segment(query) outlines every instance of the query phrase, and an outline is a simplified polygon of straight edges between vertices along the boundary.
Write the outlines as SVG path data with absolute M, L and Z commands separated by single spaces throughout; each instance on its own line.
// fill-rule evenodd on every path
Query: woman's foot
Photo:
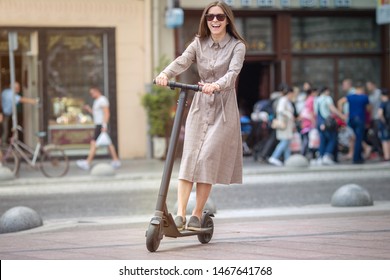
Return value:
M 283 166 L 283 163 L 279 160 L 275 158 L 271 157 L 268 159 L 268 163 L 269 163 L 276 166 Z
M 176 216 L 175 220 L 174 221 L 176 226 L 179 231 L 184 230 L 186 222 L 185 216 L 184 218 L 181 216 Z
M 199 218 L 195 216 L 191 216 L 188 223 L 187 228 L 188 230 L 195 231 L 199 231 L 201 230 L 201 226 Z

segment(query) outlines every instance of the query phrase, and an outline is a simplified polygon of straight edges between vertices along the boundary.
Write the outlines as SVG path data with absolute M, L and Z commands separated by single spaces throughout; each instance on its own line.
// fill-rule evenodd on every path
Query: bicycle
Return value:
M 69 160 L 62 148 L 53 144 L 43 145 L 43 139 L 46 135 L 46 132 L 37 132 L 36 135 L 39 140 L 34 148 L 19 140 L 16 135 L 17 131 L 13 131 L 10 143 L 8 146 L 2 146 L 0 150 L 0 157 L 2 166 L 8 167 L 16 178 L 19 172 L 21 161 L 23 158 L 31 167 L 40 169 L 44 176 L 49 177 L 62 177 L 69 171 Z M 19 125 L 16 129 L 22 131 L 22 129 Z

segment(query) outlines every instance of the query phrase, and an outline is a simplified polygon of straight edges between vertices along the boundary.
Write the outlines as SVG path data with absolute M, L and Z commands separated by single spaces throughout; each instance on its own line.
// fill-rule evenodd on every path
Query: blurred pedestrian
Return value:
M 15 105 L 18 105 L 19 103 L 23 103 L 35 105 L 39 102 L 36 98 L 32 98 L 24 97 L 20 95 L 21 88 L 20 83 L 16 81 L 14 84 L 14 90 L 11 89 L 11 86 L 3 90 L 1 96 L 2 113 L 3 117 L 2 126 L 2 136 L 1 140 L 3 145 L 7 144 L 9 139 L 10 125 L 13 113 L 13 98 L 15 98 Z
M 337 147 L 338 139 L 337 125 L 336 120 L 334 116 L 338 116 L 339 118 L 344 120 L 345 116 L 335 107 L 333 99 L 330 95 L 330 91 L 328 87 L 322 87 L 319 93 L 320 93 L 319 97 L 315 99 L 314 107 L 315 113 L 317 117 L 317 128 L 319 132 L 320 136 L 319 158 L 317 160 L 317 164 L 331 165 L 335 164 L 337 156 Z M 328 121 L 335 123 L 331 125 L 327 125 Z
M 380 123 L 380 136 L 382 145 L 383 153 L 383 160 L 386 161 L 390 161 L 390 105 L 389 92 L 387 89 L 383 89 L 381 95 L 381 101 L 382 101 L 379 109 L 378 110 L 378 116 L 381 122 Z
M 354 94 L 356 90 L 353 86 L 353 82 L 352 79 L 348 78 L 347 78 L 342 81 L 342 90 L 345 94 L 346 96 L 349 95 Z
M 370 112 L 370 106 L 368 97 L 365 93 L 363 83 L 359 82 L 356 85 L 355 94 L 351 94 L 344 97 L 339 100 L 338 103 L 339 108 L 343 107 L 345 103 L 348 103 L 349 112 L 348 119 L 348 125 L 354 130 L 355 136 L 354 150 L 353 159 L 353 163 L 357 164 L 364 163 L 364 158 L 362 154 L 363 150 L 363 144 L 365 129 L 367 112 Z
M 284 162 L 288 159 L 291 154 L 290 145 L 291 140 L 296 129 L 295 124 L 294 109 L 292 103 L 295 97 L 295 94 L 292 88 L 289 87 L 283 90 L 283 96 L 279 98 L 276 110 L 276 118 L 273 123 L 273 128 L 276 129 L 276 137 L 279 141 L 276 147 L 268 161 L 270 164 L 278 166 L 283 166 L 283 163 L 280 159 L 283 154 Z
M 308 82 L 304 82 L 300 91 L 297 95 L 296 98 L 295 105 L 297 113 L 298 114 L 300 114 L 303 109 L 305 105 L 305 102 L 308 96 L 308 92 L 312 87 L 310 83 Z
M 94 137 L 90 142 L 90 147 L 88 156 L 86 160 L 78 160 L 76 163 L 78 167 L 84 170 L 88 170 L 91 168 L 91 164 L 95 156 L 97 147 L 97 141 L 103 133 L 107 133 L 108 129 L 108 125 L 110 116 L 109 103 L 108 99 L 103 95 L 98 87 L 91 87 L 89 91 L 90 95 L 94 100 L 92 109 L 89 105 L 84 106 L 84 108 L 88 113 L 92 114 L 95 127 Z M 115 147 L 111 141 L 109 140 L 107 144 L 109 152 L 112 158 L 111 164 L 113 168 L 118 168 L 122 165 L 118 157 Z
M 373 147 L 373 152 L 377 152 L 381 156 L 383 156 L 380 137 L 379 138 L 380 124 L 381 120 L 380 120 L 378 112 L 381 105 L 381 90 L 376 86 L 375 82 L 371 81 L 367 81 L 366 86 L 368 93 L 369 101 L 371 105 L 371 118 L 368 129 L 369 129 L 368 134 Z
M 300 118 L 300 124 L 301 128 L 300 132 L 302 137 L 302 141 L 301 154 L 306 156 L 307 152 L 309 148 L 309 134 L 311 130 L 316 128 L 316 115 L 314 109 L 314 101 L 318 94 L 317 88 L 312 88 L 307 90 L 307 97 L 305 101 L 304 106 L 299 116 Z M 313 153 L 312 158 L 315 158 L 315 149 L 313 149 L 312 152 Z

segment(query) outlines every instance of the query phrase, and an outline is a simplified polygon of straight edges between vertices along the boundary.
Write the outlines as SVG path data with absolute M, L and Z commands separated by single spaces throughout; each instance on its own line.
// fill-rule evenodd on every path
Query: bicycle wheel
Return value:
M 43 174 L 47 177 L 62 177 L 68 172 L 69 168 L 69 163 L 68 158 L 65 153 L 63 149 L 55 146 L 50 147 L 44 147 L 41 152 L 41 161 L 40 168 Z
M 0 152 L 0 154 L 1 166 L 9 168 L 15 177 L 18 175 L 20 164 L 20 160 L 17 154 L 12 148 L 12 146 L 4 146 L 6 147 L 1 147 Z

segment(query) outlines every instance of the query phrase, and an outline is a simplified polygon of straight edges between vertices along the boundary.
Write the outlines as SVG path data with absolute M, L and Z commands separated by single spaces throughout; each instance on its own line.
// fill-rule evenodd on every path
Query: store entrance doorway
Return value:
M 244 113 L 249 116 L 253 109 L 254 104 L 258 101 L 270 98 L 271 93 L 275 91 L 280 83 L 285 82 L 286 77 L 285 72 L 285 65 L 283 61 L 256 61 L 254 62 L 245 62 L 239 76 L 237 95 L 238 103 L 240 109 Z
M 38 77 L 38 37 L 36 32 L 31 32 L 27 34 L 24 31 L 21 36 L 23 40 L 18 39 L 18 49 L 14 52 L 15 76 L 15 81 L 19 82 L 21 86 L 21 90 L 20 95 L 32 98 L 38 98 L 38 90 L 39 86 Z M 35 146 L 37 139 L 36 141 L 35 133 L 40 129 L 39 122 L 40 110 L 37 106 L 33 106 L 29 104 L 18 103 L 16 107 L 17 115 L 17 124 L 23 128 L 23 131 L 18 133 L 18 138 L 22 141 L 31 146 Z M 11 81 L 10 74 L 10 58 L 8 48 L 0 51 L 0 87 L 1 92 L 5 89 L 10 87 Z M 7 36 L 2 36 L 2 40 L 8 41 Z M 12 121 L 9 125 L 9 129 L 12 129 Z M 28 38 L 28 44 L 24 43 L 26 42 L 25 38 Z M 8 135 L 12 135 L 10 131 Z M 2 45 L 8 45 L 8 43 Z M 2 125 L 0 129 L 2 130 Z M 1 131 L 2 136 L 3 131 Z

